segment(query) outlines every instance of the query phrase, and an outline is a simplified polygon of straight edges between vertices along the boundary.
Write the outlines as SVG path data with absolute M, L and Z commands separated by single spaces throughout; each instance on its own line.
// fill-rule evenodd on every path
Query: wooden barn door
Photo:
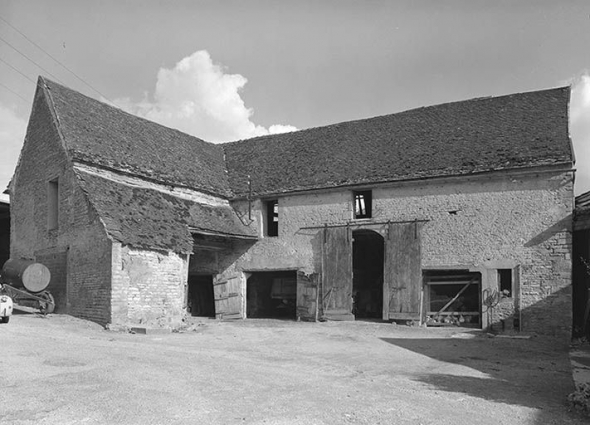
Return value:
M 323 285 L 322 298 L 323 314 L 326 319 L 331 320 L 355 320 L 352 311 L 352 242 L 351 232 L 348 227 L 324 228 L 324 237 L 322 261 L 322 272 Z
M 388 234 L 385 245 L 384 294 L 383 320 L 420 320 L 420 310 L 422 277 L 421 262 L 421 242 L 420 237 L 421 223 L 389 223 Z
M 215 278 L 213 287 L 214 291 L 215 307 L 215 315 L 217 319 L 239 319 L 243 317 L 242 312 L 242 276 L 238 275 L 225 279 L 221 279 Z

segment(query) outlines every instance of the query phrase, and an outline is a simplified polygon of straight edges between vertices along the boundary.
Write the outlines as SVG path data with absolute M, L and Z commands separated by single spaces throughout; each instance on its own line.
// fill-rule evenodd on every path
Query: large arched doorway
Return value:
M 384 242 L 384 238 L 379 234 L 370 230 L 354 230 L 353 235 L 353 313 L 356 319 L 371 318 L 382 319 L 383 309 Z

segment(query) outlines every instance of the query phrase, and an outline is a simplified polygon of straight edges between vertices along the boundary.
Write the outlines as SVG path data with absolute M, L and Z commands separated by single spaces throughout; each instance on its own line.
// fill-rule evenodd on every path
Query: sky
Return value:
M 572 85 L 570 107 L 570 133 L 576 154 L 576 195 L 590 190 L 590 5 L 589 1 L 501 0 L 426 0 L 350 1 L 344 0 L 250 1 L 62 0 L 0 0 L 0 189 L 4 189 L 11 178 L 23 143 L 38 74 L 92 97 L 211 142 L 222 142 L 399 112 L 418 107 L 475 98 L 546 89 Z

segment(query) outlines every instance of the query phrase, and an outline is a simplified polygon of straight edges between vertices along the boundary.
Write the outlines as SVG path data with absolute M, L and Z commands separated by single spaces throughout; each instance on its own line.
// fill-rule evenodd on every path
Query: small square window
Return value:
M 372 191 L 357 191 L 353 192 L 354 196 L 354 203 L 355 219 L 372 218 Z
M 272 200 L 266 202 L 266 235 L 274 237 L 274 236 L 278 236 L 279 215 L 278 210 L 278 200 Z

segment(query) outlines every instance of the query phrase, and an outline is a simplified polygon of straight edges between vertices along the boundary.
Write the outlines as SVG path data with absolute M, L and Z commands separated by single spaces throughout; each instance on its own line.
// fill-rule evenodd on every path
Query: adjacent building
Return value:
M 573 295 L 574 299 L 573 308 L 574 319 L 573 330 L 573 336 L 578 338 L 585 337 L 590 337 L 590 237 L 590 191 L 576 197 L 575 202 L 573 233 Z

